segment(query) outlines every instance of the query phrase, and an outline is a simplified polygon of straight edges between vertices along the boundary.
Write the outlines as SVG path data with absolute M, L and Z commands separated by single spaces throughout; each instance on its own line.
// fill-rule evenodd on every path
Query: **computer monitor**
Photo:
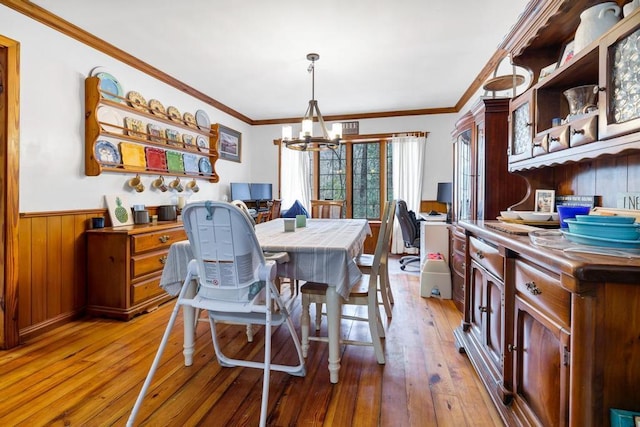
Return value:
M 231 200 L 236 200 L 247 201 L 252 200 L 250 187 L 250 183 L 230 183 L 231 196 Z
M 438 202 L 446 204 L 447 214 L 447 222 L 450 223 L 451 221 L 451 217 L 450 206 L 452 202 L 452 195 L 453 189 L 452 182 L 439 182 L 437 190 L 437 197 L 436 199 Z
M 251 200 L 261 201 L 272 200 L 272 183 L 251 183 L 250 188 Z

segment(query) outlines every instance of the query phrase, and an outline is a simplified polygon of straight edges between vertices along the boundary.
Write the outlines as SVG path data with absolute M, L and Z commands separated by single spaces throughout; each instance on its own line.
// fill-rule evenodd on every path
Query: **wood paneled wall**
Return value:
M 84 231 L 88 228 L 91 217 L 106 215 L 106 211 L 102 209 L 90 211 L 76 211 L 21 214 L 19 224 L 18 320 L 20 340 L 82 315 L 86 304 L 86 247 Z

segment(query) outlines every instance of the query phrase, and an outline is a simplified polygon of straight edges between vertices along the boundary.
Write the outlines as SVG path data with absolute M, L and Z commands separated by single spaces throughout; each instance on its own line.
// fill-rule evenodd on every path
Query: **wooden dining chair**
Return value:
M 331 218 L 336 219 L 344 217 L 345 201 L 343 200 L 311 200 L 311 218 Z
M 281 200 L 279 199 L 275 199 L 269 202 L 270 214 L 270 219 L 275 219 L 280 217 L 281 213 Z
M 392 291 L 390 285 L 388 262 L 389 247 L 395 215 L 396 201 L 385 201 L 381 225 L 376 246 L 376 251 L 378 250 L 378 246 L 382 244 L 381 252 L 382 250 L 379 269 L 379 292 L 381 296 L 381 303 L 384 307 L 387 318 L 392 318 L 392 304 L 394 303 Z M 355 260 L 358 267 L 363 274 L 372 274 L 372 268 L 375 257 L 375 254 L 361 254 Z
M 380 272 L 380 263 L 385 250 L 384 243 L 385 233 L 383 229 L 377 240 L 381 243 L 376 245 L 376 249 L 370 270 L 370 274 L 363 274 L 362 278 L 353 287 L 347 300 L 343 301 L 343 305 L 367 306 L 367 317 L 355 316 L 343 314 L 341 318 L 368 322 L 371 341 L 365 341 L 341 339 L 341 343 L 352 345 L 364 345 L 373 346 L 378 363 L 384 365 L 385 359 L 381 339 L 385 334 L 380 315 L 378 295 Z M 328 337 L 322 336 L 310 336 L 310 316 L 309 307 L 314 302 L 316 306 L 316 318 L 315 327 L 316 331 L 320 330 L 320 326 L 322 311 L 322 304 L 326 303 L 326 297 L 327 283 L 307 282 L 300 287 L 302 298 L 301 331 L 303 356 L 306 357 L 309 346 L 309 341 L 321 341 L 328 342 Z

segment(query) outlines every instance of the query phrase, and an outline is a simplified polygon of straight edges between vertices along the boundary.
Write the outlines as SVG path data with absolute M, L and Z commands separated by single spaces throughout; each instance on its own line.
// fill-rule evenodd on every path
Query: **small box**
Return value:
M 422 267 L 421 278 L 421 297 L 437 297 L 443 299 L 452 299 L 451 280 L 451 273 L 448 264 L 441 254 L 429 253 Z
M 636 427 L 640 426 L 640 412 L 630 411 L 618 409 L 610 409 L 610 419 L 611 427 Z
M 295 231 L 296 223 L 296 219 L 284 219 L 284 231 L 287 232 L 291 232 Z

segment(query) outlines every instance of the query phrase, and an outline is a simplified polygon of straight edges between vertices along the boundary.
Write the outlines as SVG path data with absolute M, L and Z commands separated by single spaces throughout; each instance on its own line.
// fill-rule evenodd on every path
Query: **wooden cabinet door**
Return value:
M 511 349 L 514 354 L 514 378 L 515 398 L 513 403 L 514 409 L 533 424 L 548 426 L 563 426 L 568 425 L 569 333 L 519 297 L 515 297 L 515 342 Z

